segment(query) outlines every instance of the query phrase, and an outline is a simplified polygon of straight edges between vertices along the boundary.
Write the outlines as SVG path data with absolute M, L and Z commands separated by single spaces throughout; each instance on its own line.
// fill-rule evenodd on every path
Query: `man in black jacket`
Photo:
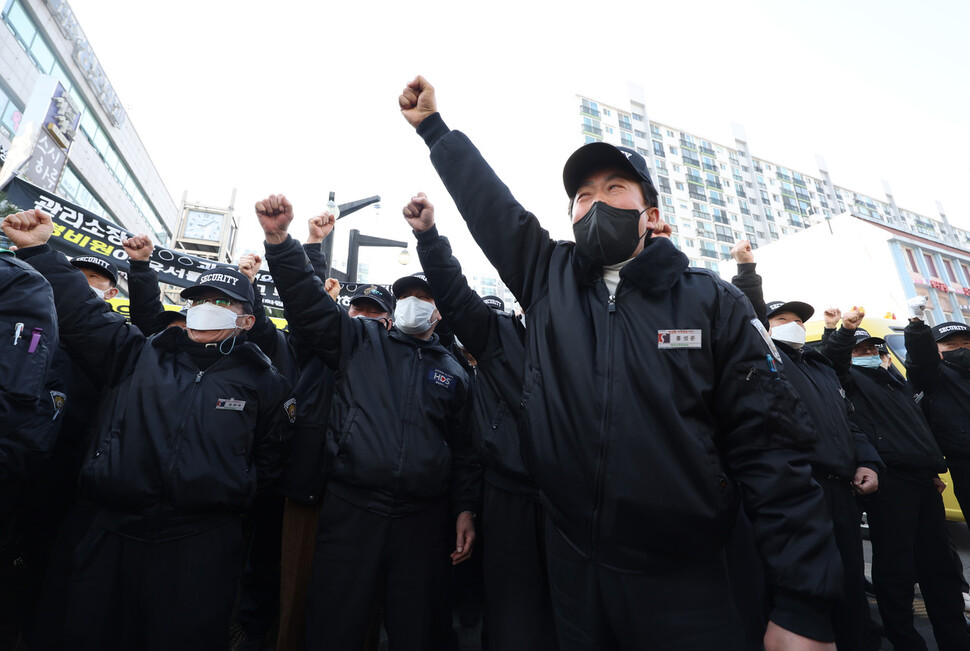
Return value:
M 910 317 L 904 336 L 907 353 L 906 365 L 907 376 L 915 391 L 923 394 L 920 404 L 946 460 L 956 497 L 966 517 L 970 512 L 970 327 L 960 322 L 945 322 L 931 328 L 924 322 L 926 300 L 923 296 L 909 300 Z
M 383 320 L 350 317 L 327 294 L 298 243 L 286 233 L 293 216 L 291 204 L 281 195 L 272 195 L 256 204 L 256 213 L 265 234 L 267 256 L 295 333 L 335 372 L 336 380 L 327 435 L 328 483 L 322 507 L 307 610 L 307 648 L 358 649 L 362 646 L 375 599 L 383 587 L 385 625 L 393 647 L 420 650 L 432 648 L 439 633 L 442 583 L 447 566 L 450 512 L 457 539 L 451 563 L 465 561 L 472 551 L 479 479 L 464 421 L 471 391 L 466 373 L 433 334 L 438 317 L 426 283 L 407 276 L 395 283 L 396 310 L 393 329 L 388 330 Z
M 52 285 L 63 344 L 109 390 L 96 422 L 94 443 L 81 468 L 79 519 L 88 523 L 79 539 L 63 541 L 72 576 L 64 595 L 66 611 L 58 621 L 48 620 L 53 631 L 63 621 L 66 639 L 40 641 L 37 648 L 110 649 L 209 649 L 225 647 L 241 557 L 240 513 L 251 503 L 258 485 L 269 485 L 281 469 L 293 403 L 287 385 L 256 346 L 245 341 L 244 332 L 252 327 L 252 290 L 245 277 L 233 270 L 220 270 L 201 276 L 198 284 L 182 292 L 191 302 L 187 330 L 173 328 L 147 339 L 87 289 L 83 276 L 46 244 L 54 228 L 50 216 L 33 209 L 7 217 L 5 231 L 18 246 L 18 255 L 43 274 Z
M 869 606 L 865 591 L 865 572 L 859 508 L 854 494 L 870 495 L 878 489 L 878 472 L 884 465 L 865 434 L 850 418 L 851 406 L 831 364 L 823 355 L 806 346 L 805 323 L 814 315 L 814 307 L 799 301 L 773 301 L 766 304 L 763 298 L 761 278 L 755 271 L 755 261 L 749 242 L 742 240 L 733 247 L 732 254 L 738 264 L 738 273 L 731 282 L 744 292 L 752 304 L 756 314 L 763 315 L 772 340 L 785 359 L 786 376 L 791 381 L 808 412 L 817 439 L 812 456 L 813 477 L 823 490 L 827 507 L 833 521 L 835 538 L 845 573 L 845 589 L 843 598 L 832 613 L 837 649 L 864 651 L 871 648 Z
M 778 596 L 765 639 L 769 649 L 795 642 L 821 649 L 832 636 L 827 609 L 841 589 L 841 568 L 820 489 L 810 481 L 809 455 L 814 437 L 803 427 L 807 418 L 747 301 L 739 291 L 705 270 L 688 269 L 688 260 L 664 237 L 652 237 L 669 231 L 661 221 L 644 159 L 634 151 L 598 142 L 580 149 L 568 161 L 562 174 L 578 244 L 556 242 L 515 199 L 464 134 L 449 130 L 436 110 L 433 87 L 418 76 L 398 98 L 402 113 L 429 145 L 433 163 L 474 236 L 526 312 L 528 320 L 522 426 L 525 454 L 549 517 L 546 544 L 559 643 L 565 649 L 664 648 L 731 648 L 742 642 L 722 561 L 725 544 L 737 513 L 739 487 Z
M 941 493 L 946 487 L 937 475 L 947 469 L 943 457 L 909 384 L 882 368 L 876 345 L 886 343 L 859 327 L 863 316 L 858 309 L 842 315 L 842 327 L 830 334 L 823 345 L 823 352 L 832 362 L 855 409 L 851 417 L 869 437 L 886 466 L 879 478 L 879 491 L 862 499 L 867 514 L 872 548 L 872 581 L 886 635 L 895 648 L 925 649 L 926 645 L 913 625 L 914 584 L 918 581 L 939 649 L 969 649 L 970 639 L 965 622 L 961 582 L 950 548 Z
M 420 261 L 436 299 L 436 305 L 458 339 L 475 360 L 473 379 L 475 383 L 473 423 L 476 450 L 485 469 L 482 525 L 484 589 L 484 616 L 483 641 L 486 649 L 534 651 L 557 648 L 550 601 L 544 549 L 543 518 L 536 487 L 522 457 L 518 430 L 519 404 L 525 358 L 525 329 L 516 317 L 490 305 L 469 287 L 447 239 L 439 235 L 435 223 L 433 206 L 421 192 L 402 211 L 414 231 Z

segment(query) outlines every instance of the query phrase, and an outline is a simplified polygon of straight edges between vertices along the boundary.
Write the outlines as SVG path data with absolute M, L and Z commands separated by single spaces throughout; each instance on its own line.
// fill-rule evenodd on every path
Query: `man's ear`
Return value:
M 250 330 L 255 324 L 255 317 L 252 315 L 238 315 L 236 321 L 237 326 L 244 330 Z
M 105 292 L 104 299 L 107 300 L 114 298 L 120 292 L 116 287 L 112 287 Z

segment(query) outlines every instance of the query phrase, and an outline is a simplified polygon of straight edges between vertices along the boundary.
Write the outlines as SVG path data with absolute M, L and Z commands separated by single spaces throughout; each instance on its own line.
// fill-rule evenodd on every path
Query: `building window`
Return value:
M 939 278 L 939 275 L 933 259 L 931 255 L 927 253 L 923 253 L 923 256 L 931 277 Z
M 948 275 L 949 281 L 955 283 L 959 282 L 956 275 L 954 268 L 950 260 L 943 257 L 943 263 Z
M 908 265 L 910 271 L 917 274 L 920 274 L 920 272 L 916 259 L 912 250 L 904 247 L 903 250 L 905 252 Z
M 636 113 L 632 113 L 633 120 L 635 121 L 642 122 L 644 118 L 643 117 L 642 115 Z
M 602 111 L 604 116 L 611 116 L 611 112 L 609 109 L 605 109 L 604 107 L 603 111 Z

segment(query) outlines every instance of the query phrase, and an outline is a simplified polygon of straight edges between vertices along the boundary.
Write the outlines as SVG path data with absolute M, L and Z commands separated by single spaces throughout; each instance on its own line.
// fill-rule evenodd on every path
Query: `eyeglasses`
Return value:
M 208 298 L 194 298 L 189 300 L 188 303 L 191 306 L 199 306 L 206 303 L 210 303 L 218 307 L 228 308 L 235 302 L 231 299 L 220 297 L 210 297 Z

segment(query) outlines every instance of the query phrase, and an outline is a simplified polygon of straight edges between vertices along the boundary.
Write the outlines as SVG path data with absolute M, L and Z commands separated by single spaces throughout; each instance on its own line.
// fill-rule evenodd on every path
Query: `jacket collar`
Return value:
M 227 356 L 253 364 L 260 368 L 270 368 L 272 363 L 259 347 L 245 339 L 245 334 L 238 337 L 231 352 Z M 172 327 L 166 329 L 150 338 L 151 345 L 157 348 L 174 352 L 185 349 L 187 344 L 191 343 L 186 332 L 182 328 Z
M 689 259 L 666 237 L 657 237 L 649 240 L 643 251 L 620 270 L 621 279 L 637 285 L 645 294 L 661 294 L 673 288 L 689 265 Z M 592 285 L 602 274 L 602 269 L 596 266 L 576 248 L 574 248 L 574 264 L 581 285 Z

